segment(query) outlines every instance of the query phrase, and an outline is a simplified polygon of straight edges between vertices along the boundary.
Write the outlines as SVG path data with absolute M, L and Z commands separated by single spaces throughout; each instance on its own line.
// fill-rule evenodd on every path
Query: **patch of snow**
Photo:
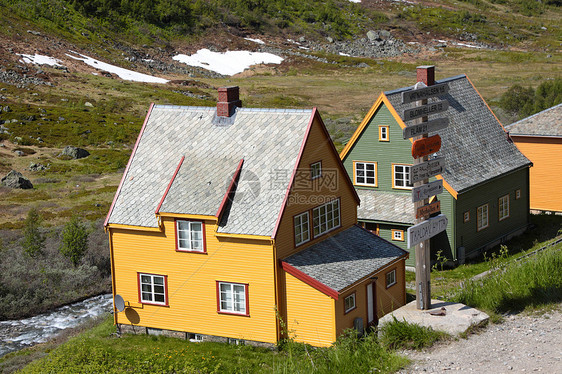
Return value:
M 265 43 L 264 41 L 260 39 L 244 38 L 246 40 L 251 41 L 255 43 L 264 45 Z
M 242 51 L 213 52 L 207 49 L 201 49 L 191 56 L 180 54 L 173 57 L 173 59 L 191 66 L 201 67 L 207 70 L 213 71 L 223 75 L 233 75 L 241 72 L 253 65 L 264 63 L 270 63 L 279 64 L 283 61 L 282 57 L 270 53 Z
M 346 53 L 340 52 L 339 51 L 339 55 L 342 56 L 351 57 L 351 55 Z
M 121 79 L 126 80 L 138 82 L 157 83 L 166 83 L 169 81 L 167 79 L 156 77 L 149 75 L 140 73 L 112 65 L 72 51 L 69 52 L 76 54 L 80 57 L 78 57 L 67 53 L 66 55 L 71 58 L 77 60 L 82 61 L 88 65 L 100 70 L 106 71 L 118 75 Z
M 361 3 L 361 0 L 349 0 L 350 2 L 357 3 Z
M 299 46 L 299 49 L 307 50 L 311 50 L 310 49 L 309 47 Z
M 458 43 L 453 43 L 458 46 L 462 46 L 470 48 L 482 49 L 485 48 L 480 46 L 474 45 L 473 45 L 465 43 L 461 43 L 457 42 Z
M 58 66 L 63 67 L 62 63 L 63 62 L 55 58 L 43 55 L 36 54 L 34 55 L 22 54 L 18 54 L 22 57 L 21 61 L 28 64 L 32 63 L 33 64 L 43 65 Z

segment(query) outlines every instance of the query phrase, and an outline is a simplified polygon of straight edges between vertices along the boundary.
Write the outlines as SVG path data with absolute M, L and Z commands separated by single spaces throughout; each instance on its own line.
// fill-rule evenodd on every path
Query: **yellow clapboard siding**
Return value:
M 276 343 L 277 339 L 275 304 L 274 262 L 272 244 L 262 240 L 237 239 L 233 238 L 217 238 L 214 234 L 216 227 L 214 221 L 206 221 L 205 229 L 207 254 L 180 252 L 176 252 L 174 220 L 170 218 L 163 218 L 164 233 L 133 232 L 128 230 L 111 229 L 114 253 L 115 279 L 115 292 L 124 297 L 125 301 L 139 302 L 137 272 L 167 275 L 169 306 L 156 306 L 143 304 L 142 308 L 131 308 L 128 315 L 124 312 L 118 314 L 116 322 L 158 328 Z M 249 317 L 236 315 L 226 315 L 217 313 L 216 281 L 222 281 L 249 284 Z
M 346 173 L 344 169 L 340 168 L 339 157 L 327 143 L 332 141 L 325 134 L 318 119 L 314 119 L 308 140 L 303 150 L 302 157 L 298 167 L 302 174 L 295 182 L 295 186 L 290 193 L 279 227 L 276 238 L 277 254 L 278 258 L 282 259 L 326 238 L 326 237 L 349 227 L 357 222 L 357 205 L 352 187 L 345 182 Z M 340 198 L 340 212 L 341 224 L 340 228 L 317 238 L 296 248 L 294 240 L 294 216 L 309 210 L 310 231 L 312 232 L 312 209 L 336 198 Z M 321 160 L 322 177 L 311 181 L 309 171 L 310 165 Z
M 335 322 L 334 311 L 335 305 L 333 299 L 301 281 L 290 274 L 285 273 L 286 282 L 287 310 L 286 324 L 290 336 L 298 342 L 304 342 L 316 346 L 330 346 L 335 340 Z
M 512 136 L 512 138 L 519 149 L 534 165 L 530 170 L 530 209 L 552 211 L 562 211 L 562 195 L 559 191 L 562 183 L 562 150 L 562 139 L 550 138 L 528 137 Z

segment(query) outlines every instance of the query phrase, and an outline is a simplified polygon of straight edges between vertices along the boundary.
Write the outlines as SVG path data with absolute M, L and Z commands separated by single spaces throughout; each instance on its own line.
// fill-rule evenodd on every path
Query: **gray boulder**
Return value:
M 84 158 L 90 155 L 88 151 L 84 149 L 71 146 L 66 146 L 61 154 L 61 155 L 65 155 L 70 157 L 74 159 L 77 159 Z
M 12 169 L 5 177 L 1 179 L 1 184 L 6 187 L 10 188 L 31 189 L 33 188 L 31 181 L 26 178 L 20 173 Z
M 367 38 L 368 38 L 370 42 L 374 42 L 381 39 L 380 38 L 379 33 L 378 33 L 375 31 L 371 30 L 367 32 Z

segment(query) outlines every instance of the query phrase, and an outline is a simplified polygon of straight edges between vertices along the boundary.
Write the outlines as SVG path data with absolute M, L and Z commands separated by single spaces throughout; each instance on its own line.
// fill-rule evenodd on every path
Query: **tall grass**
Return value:
M 405 321 L 398 321 L 395 316 L 393 320 L 381 326 L 381 343 L 385 346 L 391 349 L 414 349 L 418 350 L 432 346 L 436 342 L 444 339 L 448 337 L 447 333 L 433 330 L 432 328 L 419 325 Z
M 454 300 L 493 313 L 519 312 L 525 310 L 531 310 L 562 301 L 562 243 L 552 248 L 544 251 L 531 258 L 510 264 L 481 280 L 466 282 L 454 297 Z
M 111 318 L 109 318 L 100 325 L 68 341 L 54 350 L 46 357 L 36 361 L 23 369 L 21 373 L 121 373 L 125 372 L 144 373 L 324 373 L 392 373 L 404 366 L 408 360 L 389 351 L 379 344 L 374 334 L 361 338 L 352 333 L 345 334 L 330 348 L 316 348 L 291 341 L 287 342 L 279 351 L 245 345 L 233 345 L 207 342 L 193 343 L 179 339 L 160 336 L 132 335 L 125 335 L 119 338 L 115 336 Z

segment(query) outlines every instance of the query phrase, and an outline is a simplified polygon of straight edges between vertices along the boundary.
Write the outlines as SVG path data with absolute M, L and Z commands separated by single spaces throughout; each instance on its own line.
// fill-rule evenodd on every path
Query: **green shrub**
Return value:
M 41 254 L 44 247 L 44 243 L 45 239 L 40 231 L 40 227 L 42 220 L 42 218 L 38 211 L 34 208 L 31 208 L 29 211 L 25 221 L 25 225 L 23 234 L 22 247 L 24 253 L 31 257 L 35 257 Z
M 500 106 L 509 113 L 520 118 L 526 117 L 562 103 L 562 78 L 557 78 L 554 80 L 546 81 L 540 84 L 535 91 L 532 87 L 524 88 L 517 84 L 510 87 L 502 96 L 500 100 Z
M 62 242 L 59 250 L 66 258 L 70 259 L 74 266 L 77 266 L 88 248 L 88 232 L 85 226 L 80 221 L 77 216 L 72 216 L 69 222 L 65 226 L 62 233 Z
M 390 322 L 383 325 L 381 329 L 381 343 L 386 347 L 393 349 L 414 349 L 419 350 L 423 348 L 429 347 L 439 340 L 445 339 L 449 335 L 443 332 L 436 331 L 431 328 L 422 326 L 404 321 L 400 321 L 395 318 Z

